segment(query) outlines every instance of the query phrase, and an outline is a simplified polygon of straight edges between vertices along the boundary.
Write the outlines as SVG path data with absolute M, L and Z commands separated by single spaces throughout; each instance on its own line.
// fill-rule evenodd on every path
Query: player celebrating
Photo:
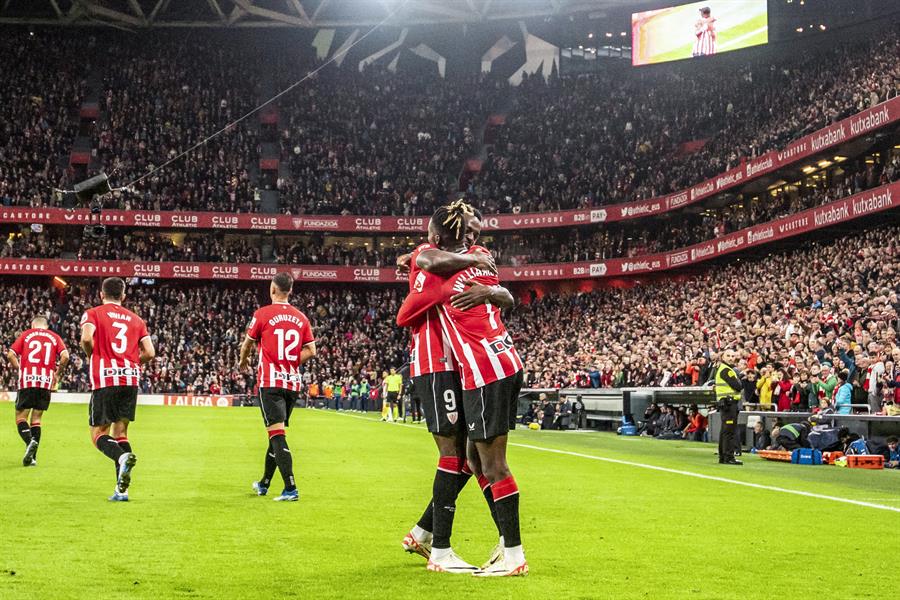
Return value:
M 699 10 L 701 17 L 695 22 L 694 29 L 694 33 L 696 38 L 692 55 L 695 57 L 713 55 L 716 53 L 716 35 L 715 23 L 716 19 L 711 16 L 711 9 L 708 7 L 704 7 Z
M 81 347 L 90 360 L 90 375 L 92 391 L 89 407 L 89 421 L 92 439 L 97 449 L 114 461 L 117 468 L 117 484 L 110 501 L 128 501 L 128 491 L 136 458 L 127 436 L 129 423 L 135 420 L 138 388 L 140 377 L 140 365 L 148 363 L 155 357 L 155 350 L 144 321 L 134 313 L 122 306 L 125 296 L 125 282 L 120 278 L 107 278 L 102 283 L 100 296 L 102 305 L 86 310 L 81 319 Z
M 36 456 L 41 437 L 41 415 L 50 407 L 51 391 L 57 384 L 61 375 L 69 361 L 69 353 L 59 335 L 49 329 L 48 319 L 41 314 L 32 319 L 31 328 L 22 333 L 11 346 L 7 355 L 10 363 L 19 373 L 15 412 L 16 423 L 19 434 L 26 446 L 26 451 L 23 460 L 23 466 L 36 466 Z
M 249 370 L 249 357 L 254 345 L 258 345 L 257 385 L 263 419 L 269 438 L 263 477 L 252 486 L 259 496 L 266 496 L 277 465 L 284 482 L 284 490 L 274 501 L 296 501 L 300 498 L 294 479 L 291 453 L 286 440 L 285 430 L 303 384 L 300 367 L 316 354 L 316 347 L 310 324 L 307 316 L 288 302 L 294 281 L 288 273 L 277 273 L 270 285 L 271 304 L 257 310 L 250 322 L 240 353 L 240 370 Z
M 407 321 L 402 313 L 397 316 L 398 324 L 411 326 L 410 374 L 412 385 L 412 395 L 421 401 L 429 431 L 433 434 L 440 455 L 433 485 L 432 499 L 419 522 L 404 538 L 403 545 L 409 552 L 416 552 L 429 559 L 427 568 L 433 571 L 457 573 L 472 573 L 477 569 L 459 558 L 451 549 L 450 541 L 456 498 L 471 476 L 471 471 L 466 468 L 465 449 L 466 438 L 462 424 L 466 421 L 461 407 L 462 393 L 455 361 L 450 351 L 449 344 L 440 327 L 436 308 L 432 307 L 416 321 Z M 439 278 L 422 269 L 427 266 L 430 272 L 455 272 L 471 266 L 494 270 L 492 259 L 484 248 L 461 245 L 450 252 L 438 250 L 436 244 L 428 243 L 417 247 L 408 260 L 410 293 L 414 293 L 430 277 Z M 497 301 L 512 304 L 512 297 L 503 289 L 497 293 Z
M 495 273 L 476 268 L 468 268 L 453 275 L 442 282 L 425 277 L 403 303 L 399 314 L 411 320 L 417 319 L 432 306 L 438 305 L 438 317 L 459 366 L 463 390 L 463 406 L 469 438 L 475 445 L 477 452 L 473 459 L 479 463 L 474 470 L 482 470 L 490 484 L 496 515 L 504 541 L 503 559 L 477 574 L 487 576 L 515 576 L 527 574 L 528 568 L 520 538 L 518 488 L 506 462 L 507 431 L 514 428 L 518 397 L 523 378 L 522 363 L 501 320 L 499 311 L 491 304 L 477 304 L 477 294 L 452 300 L 474 283 L 489 290 L 499 283 Z M 455 203 L 437 210 L 429 225 L 429 238 L 435 240 L 442 249 L 460 247 L 465 237 L 465 227 L 470 211 L 464 203 Z

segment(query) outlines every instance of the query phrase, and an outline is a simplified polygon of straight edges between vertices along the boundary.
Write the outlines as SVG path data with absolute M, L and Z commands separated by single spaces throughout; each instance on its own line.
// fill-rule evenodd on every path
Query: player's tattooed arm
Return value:
M 432 248 L 419 253 L 416 263 L 419 268 L 431 273 L 454 273 L 471 267 L 475 267 L 496 274 L 497 268 L 494 259 L 489 253 L 478 251 L 467 254 L 461 254 Z
M 457 309 L 465 311 L 483 304 L 489 304 L 504 309 L 511 308 L 515 303 L 514 299 L 510 292 L 505 288 L 501 286 L 489 286 L 468 281 L 465 284 L 467 289 L 451 297 L 450 301 L 452 306 Z

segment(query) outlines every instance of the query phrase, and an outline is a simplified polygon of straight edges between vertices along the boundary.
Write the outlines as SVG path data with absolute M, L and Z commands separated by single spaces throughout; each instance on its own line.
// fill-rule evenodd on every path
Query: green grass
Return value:
M 113 464 L 90 446 L 84 406 L 54 405 L 44 420 L 44 440 L 37 469 L 20 467 L 23 446 L 15 433 L 10 403 L 0 409 L 0 598 L 100 598 L 126 594 L 133 598 L 463 598 L 771 598 L 794 589 L 797 597 L 840 598 L 887 598 L 897 591 L 895 547 L 900 513 L 512 446 L 509 459 L 522 491 L 522 534 L 532 573 L 521 580 L 487 580 L 427 573 L 422 559 L 402 553 L 399 540 L 418 517 L 429 494 L 436 457 L 430 437 L 421 427 L 404 427 L 320 411 L 298 410 L 289 433 L 301 494 L 301 502 L 286 505 L 252 495 L 249 484 L 260 475 L 265 439 L 257 410 L 141 406 L 130 436 L 140 457 L 128 504 L 107 503 L 113 484 Z M 900 473 L 779 465 L 749 457 L 743 468 L 718 467 L 711 446 L 591 434 L 516 431 L 513 442 L 900 507 Z M 454 539 L 456 551 L 474 563 L 485 559 L 497 536 L 476 485 L 469 485 L 459 501 Z

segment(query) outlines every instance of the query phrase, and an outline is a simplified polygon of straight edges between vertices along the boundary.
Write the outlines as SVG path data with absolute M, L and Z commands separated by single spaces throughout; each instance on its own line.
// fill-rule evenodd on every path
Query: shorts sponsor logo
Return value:
M 236 229 L 239 225 L 239 217 L 235 216 L 220 216 L 216 215 L 212 217 L 212 227 L 217 228 Z
M 277 226 L 278 217 L 251 217 L 250 222 L 251 229 L 275 229 Z
M 216 279 L 239 279 L 239 267 L 235 265 L 231 266 L 214 265 L 212 268 L 212 276 Z
M 370 218 L 355 218 L 354 223 L 355 229 L 358 231 L 375 231 L 380 230 L 382 222 L 381 218 L 375 217 Z
M 353 269 L 353 277 L 354 281 L 380 281 L 380 269 L 374 268 L 369 269 Z
M 590 265 L 590 277 L 599 277 L 604 276 L 607 272 L 607 265 L 604 263 L 595 263 Z

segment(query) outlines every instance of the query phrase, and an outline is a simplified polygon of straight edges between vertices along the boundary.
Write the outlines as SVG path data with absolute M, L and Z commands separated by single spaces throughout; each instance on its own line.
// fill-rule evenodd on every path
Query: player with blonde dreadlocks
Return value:
M 482 250 L 473 244 L 481 227 L 474 208 L 462 200 L 439 208 L 429 222 L 429 244 L 418 247 L 410 262 L 410 292 L 396 318 L 399 325 L 412 327 L 411 375 L 415 394 L 423 398 L 426 420 L 441 454 L 433 486 L 432 501 L 422 518 L 402 542 L 406 550 L 429 556 L 429 571 L 499 575 L 521 575 L 527 572 L 518 531 L 518 492 L 505 464 L 505 443 L 511 415 L 514 420 L 522 373 L 521 363 L 499 318 L 499 309 L 513 305 L 512 295 L 499 285 L 495 271 L 472 265 L 442 276 L 425 269 L 423 264 L 446 252 L 461 258 Z M 501 542 L 480 571 L 459 558 L 451 549 L 450 538 L 457 494 L 475 472 L 502 537 Z M 462 335 L 479 337 L 478 347 L 465 352 L 458 345 Z M 433 374 L 416 377 L 417 370 L 426 361 Z M 466 434 L 473 440 L 466 460 Z M 483 458 L 479 442 L 488 439 Z M 475 397 L 492 406 L 477 407 Z M 484 352 L 500 352 L 491 360 Z

